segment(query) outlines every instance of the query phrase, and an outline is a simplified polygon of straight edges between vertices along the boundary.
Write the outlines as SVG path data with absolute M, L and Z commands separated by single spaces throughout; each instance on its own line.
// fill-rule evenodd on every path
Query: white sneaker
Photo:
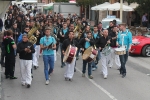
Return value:
M 50 84 L 49 83 L 49 80 L 46 80 L 46 85 Z
M 107 75 L 104 75 L 104 79 L 107 79 Z

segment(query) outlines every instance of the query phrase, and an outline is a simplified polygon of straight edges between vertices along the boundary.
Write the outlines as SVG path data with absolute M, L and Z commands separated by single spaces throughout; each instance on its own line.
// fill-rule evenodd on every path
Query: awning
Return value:
M 103 8 L 105 6 L 112 5 L 108 2 L 104 2 L 106 3 L 100 4 L 91 8 L 91 10 L 100 10 L 102 6 Z
M 117 2 L 117 3 L 112 4 L 107 6 L 101 7 L 100 11 L 101 10 L 103 11 L 106 10 L 116 11 L 120 10 L 120 3 Z M 132 11 L 135 10 L 131 7 L 124 5 L 123 6 L 123 11 Z
M 37 3 L 37 0 L 23 0 L 20 2 L 31 3 Z
M 55 3 L 48 3 L 50 4 L 43 5 L 44 10 L 52 10 L 53 8 L 53 4 Z

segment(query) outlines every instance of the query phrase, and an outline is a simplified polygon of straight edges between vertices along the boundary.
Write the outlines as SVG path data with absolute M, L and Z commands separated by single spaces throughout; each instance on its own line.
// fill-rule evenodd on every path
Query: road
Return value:
M 23 86 L 21 86 L 20 77 L 20 69 L 18 61 L 19 61 L 18 56 L 17 58 L 15 76 L 19 77 L 18 78 L 17 80 L 13 80 L 5 79 L 3 74 L 3 80 L 2 84 L 3 92 L 3 100 L 150 100 L 150 75 L 149 77 L 150 71 L 150 62 L 148 57 L 141 57 L 139 56 L 129 57 L 127 65 L 127 76 L 124 78 L 122 78 L 117 69 L 116 65 L 113 66 L 113 68 L 108 68 L 108 70 L 109 74 L 107 79 L 103 79 L 103 77 L 100 71 L 101 67 L 101 64 L 99 63 L 98 69 L 92 73 L 94 78 L 93 80 L 87 78 L 87 77 L 83 78 L 81 73 L 82 69 L 82 59 L 80 58 L 77 62 L 77 71 L 74 76 L 72 82 L 66 81 L 65 80 L 63 75 L 64 75 L 65 68 L 61 68 L 60 65 L 60 56 L 61 55 L 57 54 L 57 62 L 55 63 L 55 67 L 54 72 L 51 77 L 50 83 L 49 85 L 45 85 L 45 83 L 43 63 L 42 57 L 40 57 L 40 68 L 39 68 L 33 72 L 34 77 L 32 83 L 31 88 L 27 88 Z

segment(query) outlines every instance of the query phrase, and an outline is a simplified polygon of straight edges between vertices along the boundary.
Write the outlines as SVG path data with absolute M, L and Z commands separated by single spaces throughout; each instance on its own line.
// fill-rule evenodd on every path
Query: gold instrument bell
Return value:
M 39 23 L 35 23 L 35 24 L 32 28 L 28 33 L 28 37 L 29 41 L 30 42 L 34 45 L 37 41 L 37 39 L 33 34 L 40 28 L 40 24 Z

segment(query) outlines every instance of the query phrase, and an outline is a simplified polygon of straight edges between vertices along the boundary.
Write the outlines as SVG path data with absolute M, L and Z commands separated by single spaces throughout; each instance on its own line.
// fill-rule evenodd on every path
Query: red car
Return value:
M 147 33 L 143 36 L 133 36 L 131 50 L 130 54 L 136 54 L 144 56 L 150 57 L 150 32 Z

